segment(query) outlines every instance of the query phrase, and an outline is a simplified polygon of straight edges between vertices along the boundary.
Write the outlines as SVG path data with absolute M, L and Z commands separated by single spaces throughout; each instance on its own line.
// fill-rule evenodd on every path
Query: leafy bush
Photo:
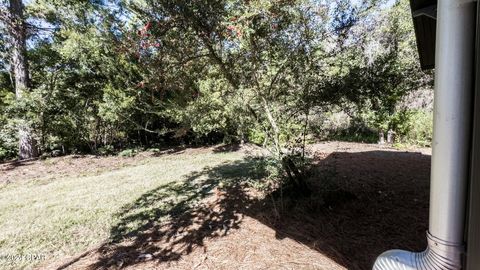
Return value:
M 317 128 L 322 131 L 322 138 L 332 140 L 350 141 L 361 142 L 374 143 L 378 142 L 380 132 L 383 131 L 386 136 L 389 129 L 395 131 L 395 141 L 398 143 L 421 146 L 430 146 L 433 135 L 433 114 L 431 111 L 422 109 L 402 109 L 397 111 L 392 114 L 378 112 L 371 109 L 365 109 L 360 112 L 356 112 L 352 118 L 342 120 L 345 123 L 337 125 L 342 128 L 335 129 L 328 125 Z M 335 114 L 329 114 L 328 117 L 335 118 Z M 330 123 L 326 119 L 323 123 Z
M 98 147 L 97 153 L 100 155 L 106 156 L 107 155 L 112 155 L 114 153 L 114 149 L 113 145 L 107 145 L 103 146 L 99 148 Z
M 253 143 L 259 145 L 263 145 L 265 141 L 265 132 L 260 130 L 257 128 L 251 128 L 253 129 L 249 130 L 248 136 L 248 140 Z
M 433 113 L 431 112 L 420 110 L 406 110 L 398 113 L 393 117 L 391 123 L 398 136 L 399 141 L 404 143 L 417 145 L 422 146 L 430 146 L 433 136 Z
M 0 129 L 0 160 L 5 160 L 14 158 L 17 154 L 18 143 L 17 140 L 17 135 L 16 131 L 13 126 L 9 125 L 7 125 Z
M 374 117 L 374 113 L 370 108 L 369 110 L 357 111 L 350 116 L 341 111 L 337 112 L 329 112 L 324 114 L 325 118 L 322 122 L 320 126 L 316 127 L 315 131 L 322 139 L 331 140 L 348 141 L 353 142 L 376 143 L 378 140 L 379 129 L 377 124 L 375 124 Z
M 118 153 L 118 156 L 125 157 L 134 157 L 137 153 L 138 152 L 134 149 L 127 149 L 125 150 L 124 150 Z
M 253 174 L 255 177 L 250 178 L 248 184 L 257 190 L 262 191 L 266 193 L 270 193 L 281 185 L 284 179 L 283 173 L 284 173 L 281 162 L 277 159 L 270 157 L 263 157 L 255 160 Z

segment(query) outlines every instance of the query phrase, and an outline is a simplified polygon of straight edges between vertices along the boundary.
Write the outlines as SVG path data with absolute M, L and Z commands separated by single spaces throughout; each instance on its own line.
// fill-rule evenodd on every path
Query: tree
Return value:
M 398 113 L 403 113 L 398 107 L 403 98 L 407 95 L 419 89 L 433 89 L 433 78 L 432 73 L 420 71 L 420 69 L 412 22 L 408 8 L 409 2 L 405 0 L 390 3 L 392 7 L 386 8 L 381 8 L 367 15 L 365 23 L 357 24 L 352 34 L 348 37 L 350 45 L 345 48 L 345 52 L 338 58 L 345 62 L 344 71 L 333 79 L 333 87 L 345 97 L 345 101 L 354 104 L 358 113 L 368 112 L 369 117 L 368 121 L 377 129 L 385 132 L 389 129 L 396 129 L 395 119 Z
M 26 93 L 30 90 L 30 86 L 28 65 L 26 45 L 26 37 L 27 39 L 24 12 L 24 7 L 21 0 L 10 0 L 9 2 L 8 13 L 6 10 L 2 9 L 0 14 L 7 29 L 8 35 L 9 45 L 11 52 L 11 72 L 13 73 L 15 89 L 15 93 L 17 101 L 22 101 Z M 18 126 L 19 148 L 19 159 L 26 159 L 36 157 L 38 156 L 37 144 L 32 129 L 25 119 L 20 119 Z
M 34 129 L 40 151 L 47 152 L 54 150 L 99 152 L 101 148 L 121 148 L 127 145 L 142 146 L 170 142 L 217 142 L 223 137 L 225 141 L 251 141 L 269 148 L 280 165 L 284 167 L 294 181 L 302 171 L 296 168 L 302 161 L 307 134 L 312 133 L 311 120 L 333 108 L 356 107 L 390 114 L 396 103 L 411 88 L 418 87 L 417 70 L 409 67 L 415 51 L 411 29 L 402 21 L 395 21 L 406 2 L 399 6 L 389 1 L 327 1 L 305 0 L 281 1 L 197 0 L 193 1 L 151 0 L 108 1 L 72 0 L 35 0 L 26 5 L 23 26 L 27 26 L 30 74 L 26 73 L 24 87 L 19 89 L 18 110 L 9 97 L 0 109 L 6 112 L 0 127 L 0 134 L 13 134 L 1 130 L 14 125 L 4 119 L 22 118 L 30 130 Z M 10 12 L 6 5 L 0 9 L 0 17 L 6 26 L 11 25 Z M 14 67 L 12 60 L 0 59 L 0 68 L 6 75 Z M 0 40 L 0 52 L 8 51 L 13 57 L 13 42 Z M 4 76 L 3 93 L 14 91 L 8 78 Z M 1 35 L 10 37 L 12 31 L 2 31 Z
M 336 68 L 335 56 L 339 53 L 331 49 L 330 43 L 349 28 L 354 22 L 343 23 L 336 28 L 344 28 L 337 34 L 331 34 L 329 19 L 333 5 L 324 4 L 314 1 L 174 1 L 151 0 L 131 5 L 131 10 L 141 18 L 145 27 L 139 31 L 141 38 L 138 42 L 145 45 L 139 55 L 151 73 L 174 80 L 164 84 L 168 90 L 175 90 L 169 85 L 182 86 L 182 92 L 200 93 L 182 101 L 188 109 L 205 103 L 205 96 L 219 98 L 226 105 L 224 109 L 235 107 L 237 112 L 233 115 L 241 137 L 245 133 L 255 134 L 263 139 L 263 145 L 268 147 L 285 170 L 292 183 L 302 190 L 306 188 L 294 157 L 303 151 L 312 106 L 324 106 L 339 99 L 336 89 L 328 85 L 332 69 Z M 210 105 L 211 111 L 200 115 L 219 115 L 212 112 L 219 107 Z M 150 49 L 148 44 L 161 44 Z M 204 110 L 207 106 L 196 107 Z M 313 97 L 321 97 L 318 102 Z M 198 118 L 197 114 L 188 113 Z

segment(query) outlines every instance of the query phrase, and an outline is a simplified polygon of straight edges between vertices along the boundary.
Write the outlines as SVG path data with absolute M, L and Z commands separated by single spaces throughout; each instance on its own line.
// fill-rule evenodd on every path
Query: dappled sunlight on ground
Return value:
M 82 254 L 48 265 L 48 269 L 102 269 L 106 268 L 149 269 L 338 269 L 369 269 L 376 256 L 390 248 L 422 249 L 425 244 L 425 232 L 427 228 L 430 155 L 417 152 L 394 151 L 370 145 L 341 144 L 320 146 L 334 151 L 316 151 L 309 182 L 315 192 L 310 197 L 293 199 L 286 196 L 260 194 L 247 187 L 246 183 L 262 178 L 262 169 L 256 158 L 246 158 L 209 167 L 188 174 L 183 181 L 164 184 L 146 192 L 116 213 L 117 222 L 111 227 L 109 240 L 100 246 Z

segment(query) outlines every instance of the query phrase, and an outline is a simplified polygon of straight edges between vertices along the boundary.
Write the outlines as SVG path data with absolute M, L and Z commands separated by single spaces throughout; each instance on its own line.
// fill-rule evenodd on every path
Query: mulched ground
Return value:
M 428 149 L 398 151 L 375 145 L 331 142 L 308 147 L 314 156 L 314 164 L 311 170 L 309 182 L 314 191 L 312 197 L 291 199 L 286 193 L 283 197 L 263 196 L 241 186 L 218 189 L 192 211 L 175 217 L 169 222 L 146 227 L 126 241 L 104 244 L 78 256 L 66 259 L 51 265 L 43 265 L 41 269 L 264 269 L 370 269 L 376 256 L 387 249 L 398 248 L 418 251 L 424 249 L 428 217 L 430 154 Z

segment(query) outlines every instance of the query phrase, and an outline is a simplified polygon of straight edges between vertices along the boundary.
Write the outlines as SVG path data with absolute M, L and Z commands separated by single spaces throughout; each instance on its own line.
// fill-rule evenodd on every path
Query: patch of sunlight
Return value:
M 131 203 L 144 193 L 159 186 L 170 182 L 184 180 L 186 175 L 207 167 L 235 161 L 242 158 L 241 153 L 224 153 L 218 154 L 210 153 L 191 155 L 185 153 L 168 155 L 156 158 L 152 158 L 140 165 L 104 172 L 98 175 L 92 176 L 65 177 L 50 181 L 37 180 L 26 182 L 17 182 L 0 189 L 0 256 L 17 255 L 43 255 L 48 261 L 75 254 L 108 239 L 112 225 L 117 221 L 116 213 L 121 210 L 123 206 Z M 0 258 L 0 269 L 9 269 L 30 268 L 43 261 L 21 259 L 14 261 Z

